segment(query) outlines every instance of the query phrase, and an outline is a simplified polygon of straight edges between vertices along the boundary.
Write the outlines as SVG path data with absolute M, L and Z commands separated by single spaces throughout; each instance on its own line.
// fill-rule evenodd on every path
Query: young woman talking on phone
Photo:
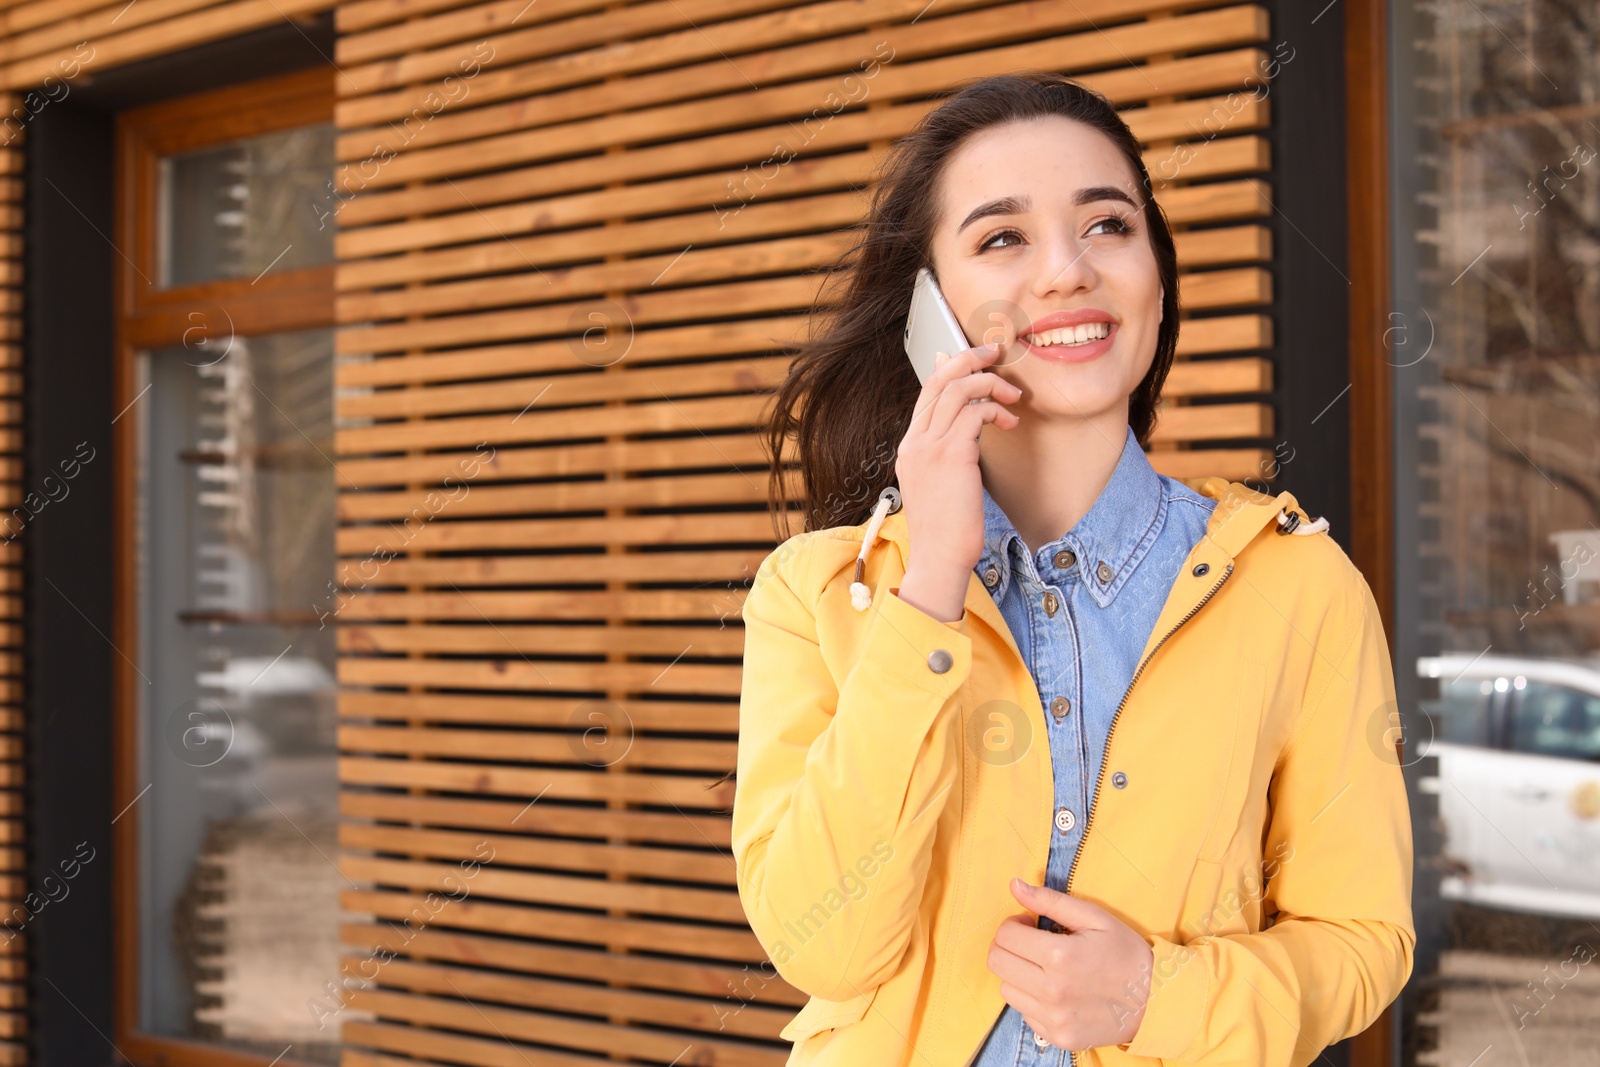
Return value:
M 1340 547 L 1288 491 L 1270 495 L 1216 476 L 1190 486 L 1155 472 L 1145 454 L 1177 343 L 1179 298 L 1175 247 L 1132 134 L 1105 97 L 1051 74 L 989 77 L 954 94 L 894 146 L 841 283 L 776 396 L 767 445 L 797 441 L 807 526 L 763 560 L 744 604 L 745 650 L 732 838 L 741 904 L 778 974 L 811 998 L 781 1033 L 794 1044 L 789 1064 L 912 1067 L 1165 1063 L 1297 1067 L 1371 1024 L 1400 992 L 1413 966 L 1411 826 L 1395 737 L 1393 671 L 1373 594 Z M 954 352 L 921 384 L 902 346 L 914 276 L 927 265 L 974 347 Z

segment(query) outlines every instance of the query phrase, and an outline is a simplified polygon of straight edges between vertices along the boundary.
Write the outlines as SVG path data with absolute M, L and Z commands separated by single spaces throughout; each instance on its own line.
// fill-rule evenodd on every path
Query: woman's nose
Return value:
M 1093 267 L 1090 254 L 1092 246 L 1068 240 L 1049 245 L 1049 250 L 1036 276 L 1035 283 L 1035 295 L 1043 298 L 1055 293 L 1069 292 L 1093 284 Z

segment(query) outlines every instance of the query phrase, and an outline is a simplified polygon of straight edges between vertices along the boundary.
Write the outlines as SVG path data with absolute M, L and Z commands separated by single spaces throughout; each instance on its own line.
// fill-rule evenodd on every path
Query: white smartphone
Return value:
M 973 346 L 947 302 L 928 268 L 922 267 L 917 274 L 905 331 L 904 344 L 907 355 L 920 381 L 925 384 L 935 369 L 935 357 L 938 352 L 946 352 L 953 356 Z

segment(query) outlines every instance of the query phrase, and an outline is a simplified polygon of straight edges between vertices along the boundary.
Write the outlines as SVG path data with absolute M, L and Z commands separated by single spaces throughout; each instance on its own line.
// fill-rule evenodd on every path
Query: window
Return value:
M 119 203 L 132 207 L 117 223 L 129 256 L 119 275 L 118 446 L 130 459 L 118 488 L 118 523 L 125 554 L 119 595 L 130 657 L 118 691 L 118 895 L 117 1013 L 120 1048 L 141 1065 L 337 1063 L 339 1029 L 308 1007 L 339 979 L 337 829 L 335 630 L 318 617 L 336 567 L 332 275 L 334 226 L 324 209 L 335 164 L 331 74 L 317 70 L 154 105 L 118 117 Z
M 1541 987 L 1538 960 L 1571 977 L 1574 945 L 1595 935 L 1590 919 L 1600 913 L 1600 866 L 1595 866 L 1591 796 L 1600 732 L 1600 636 L 1600 242 L 1600 68 L 1593 61 L 1597 8 L 1532 0 L 1487 4 L 1408 1 L 1390 6 L 1391 303 L 1385 311 L 1384 357 L 1394 400 L 1395 646 L 1399 699 L 1455 707 L 1458 727 L 1481 740 L 1469 692 L 1405 669 L 1430 656 L 1451 655 L 1490 680 L 1495 745 L 1474 752 L 1421 750 L 1413 766 L 1417 959 L 1404 1004 L 1402 1064 L 1484 1063 L 1514 1049 L 1514 1058 L 1552 1067 L 1581 1063 L 1600 1040 L 1600 1017 Z M 1437 721 L 1441 740 L 1459 739 L 1448 712 Z
M 1495 684 L 1490 680 L 1468 677 L 1442 682 L 1440 686 L 1441 699 L 1429 710 L 1436 723 L 1435 734 L 1438 740 L 1457 744 L 1487 746 L 1490 742 L 1489 709 Z
M 1512 722 L 1510 746 L 1515 751 L 1534 754 L 1588 760 L 1600 760 L 1600 695 L 1531 681 L 1520 692 Z

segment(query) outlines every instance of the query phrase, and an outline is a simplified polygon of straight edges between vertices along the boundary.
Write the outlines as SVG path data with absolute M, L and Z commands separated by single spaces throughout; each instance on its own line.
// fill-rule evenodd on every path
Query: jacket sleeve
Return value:
M 780 549 L 764 559 L 742 608 L 745 636 L 732 835 L 738 892 L 749 923 L 781 977 L 800 990 L 824 1000 L 848 1000 L 878 986 L 894 972 L 911 938 L 930 865 L 935 828 L 960 771 L 959 730 L 947 728 L 972 660 L 964 610 L 962 619 L 945 623 L 899 599 L 896 587 L 880 591 L 869 611 L 858 656 L 842 681 L 833 676 L 819 646 L 814 613 L 784 571 L 806 569 L 813 553 Z M 929 665 L 935 649 L 949 653 L 950 666 L 941 674 Z
M 1186 1064 L 1251 1064 L 1266 1067 L 1301 1067 L 1316 1060 L 1325 1047 L 1367 1029 L 1400 993 L 1412 971 L 1415 934 L 1411 909 L 1412 833 L 1404 781 L 1395 742 L 1398 720 L 1392 668 L 1377 606 L 1363 577 L 1346 559 L 1349 575 L 1324 632 L 1333 638 L 1317 651 L 1308 676 L 1305 702 L 1277 765 L 1269 791 L 1270 816 L 1265 843 L 1267 853 L 1284 857 L 1266 884 L 1262 915 L 1276 920 L 1259 932 L 1196 937 L 1183 944 L 1147 934 L 1155 959 L 1144 1016 L 1133 1041 L 1117 1046 L 1132 1054 Z

